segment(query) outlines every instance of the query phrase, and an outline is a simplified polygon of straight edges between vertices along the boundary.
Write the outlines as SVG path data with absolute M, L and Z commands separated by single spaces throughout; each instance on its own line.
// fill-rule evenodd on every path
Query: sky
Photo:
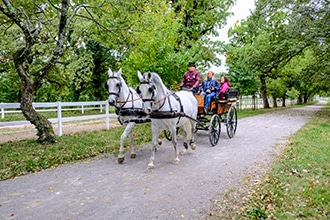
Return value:
M 219 37 L 215 39 L 224 41 L 227 43 L 229 42 L 227 36 L 228 31 L 230 27 L 232 27 L 237 20 L 246 19 L 250 14 L 250 10 L 254 10 L 255 7 L 254 2 L 256 0 L 236 0 L 236 3 L 230 11 L 234 13 L 234 15 L 233 15 L 227 19 L 227 25 L 219 31 Z M 224 55 L 219 56 L 222 61 L 223 65 L 219 67 L 213 66 L 211 66 L 211 70 L 216 73 L 223 72 L 227 72 L 225 65 L 224 67 L 225 62 L 225 58 Z

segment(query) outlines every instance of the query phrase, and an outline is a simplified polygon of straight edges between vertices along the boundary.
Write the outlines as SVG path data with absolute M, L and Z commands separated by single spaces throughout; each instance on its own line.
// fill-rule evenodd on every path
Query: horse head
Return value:
M 139 87 L 138 87 L 137 91 L 142 99 L 142 100 L 144 104 L 144 108 L 145 112 L 150 113 L 152 109 L 152 103 L 157 100 L 156 99 L 158 94 L 157 93 L 156 84 L 155 86 L 153 75 L 151 72 L 148 72 L 143 75 L 138 70 L 138 76 L 140 83 Z
M 113 72 L 109 67 L 108 72 L 108 79 L 105 85 L 109 95 L 108 100 L 109 104 L 113 106 L 114 105 L 116 104 L 116 101 L 119 97 L 122 90 L 123 82 L 122 84 L 122 79 L 121 74 L 122 76 L 122 72 L 121 68 L 118 72 Z

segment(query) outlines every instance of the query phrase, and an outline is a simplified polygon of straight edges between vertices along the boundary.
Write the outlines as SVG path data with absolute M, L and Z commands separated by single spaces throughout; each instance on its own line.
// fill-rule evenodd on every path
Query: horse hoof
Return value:
M 149 170 L 153 170 L 155 168 L 154 164 L 148 164 L 147 170 L 148 169 Z
M 119 158 L 118 159 L 118 163 L 121 163 L 119 164 L 123 163 L 125 158 L 123 157 Z
M 174 159 L 173 162 L 173 164 L 178 165 L 180 161 L 179 159 Z
M 130 157 L 134 159 L 135 157 L 136 159 L 136 154 L 131 154 L 131 156 Z
M 190 146 L 191 150 L 196 150 L 196 145 L 195 144 L 191 144 Z
M 187 150 L 185 149 L 181 151 L 180 154 L 182 156 L 183 156 L 187 154 Z
M 160 145 L 162 145 L 162 140 L 160 138 L 158 141 L 159 146 Z

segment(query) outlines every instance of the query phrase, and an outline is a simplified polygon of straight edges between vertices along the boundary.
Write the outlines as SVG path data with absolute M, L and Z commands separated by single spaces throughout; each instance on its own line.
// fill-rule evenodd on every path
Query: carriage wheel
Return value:
M 216 115 L 213 115 L 210 121 L 209 130 L 209 139 L 212 146 L 215 146 L 218 142 L 220 137 L 221 127 L 221 121 L 219 115 L 215 114 Z
M 236 108 L 232 105 L 229 110 L 227 114 L 226 126 L 227 128 L 227 134 L 229 138 L 233 138 L 236 132 L 237 126 L 237 113 Z

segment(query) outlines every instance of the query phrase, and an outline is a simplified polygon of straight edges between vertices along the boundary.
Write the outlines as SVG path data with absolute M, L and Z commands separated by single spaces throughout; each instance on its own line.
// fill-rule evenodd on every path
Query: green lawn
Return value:
M 330 143 L 330 102 L 328 106 L 320 111 L 305 125 L 296 133 L 291 136 L 288 144 L 281 153 L 279 159 L 272 166 L 265 176 L 261 177 L 261 183 L 257 186 L 247 186 L 248 190 L 239 191 L 235 190 L 226 193 L 226 203 L 221 203 L 210 212 L 214 219 L 317 219 L 330 219 Z

